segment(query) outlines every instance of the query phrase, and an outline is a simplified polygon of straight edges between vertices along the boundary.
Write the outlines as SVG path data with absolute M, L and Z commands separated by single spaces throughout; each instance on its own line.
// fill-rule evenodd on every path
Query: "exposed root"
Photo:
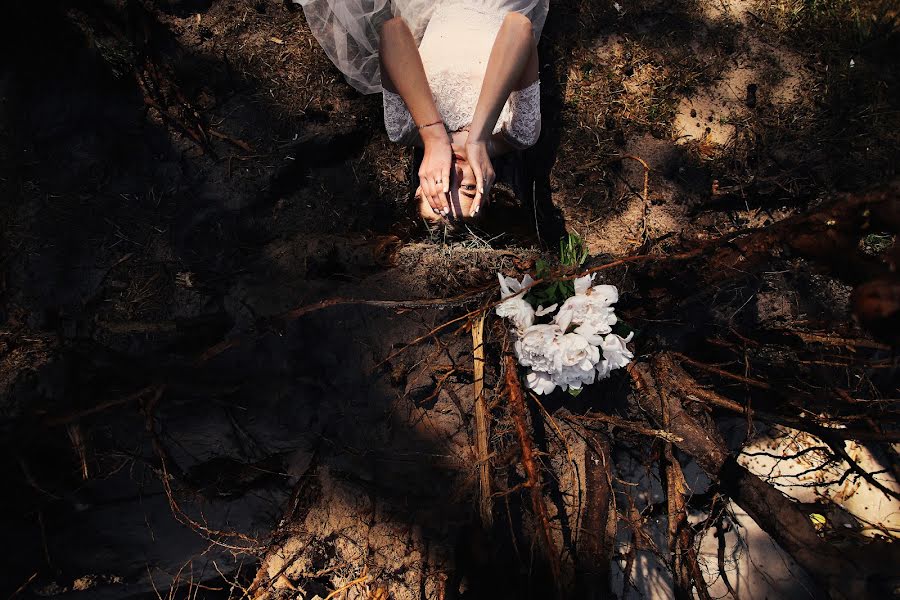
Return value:
M 485 314 L 483 313 L 472 322 L 472 332 L 474 367 L 475 427 L 475 446 L 480 485 L 479 510 L 484 531 L 489 531 L 493 528 L 492 499 L 489 454 L 489 430 L 490 424 L 489 415 L 484 397 L 484 344 L 483 337 Z
M 529 489 L 532 507 L 539 529 L 548 562 L 555 581 L 559 584 L 561 571 L 559 554 L 553 540 L 542 490 L 542 478 L 534 456 L 533 442 L 526 424 L 527 412 L 521 387 L 518 376 L 518 365 L 514 356 L 507 353 L 504 357 L 505 383 L 510 409 L 510 413 L 515 425 L 517 437 L 521 450 L 522 464 L 526 474 L 526 485 Z

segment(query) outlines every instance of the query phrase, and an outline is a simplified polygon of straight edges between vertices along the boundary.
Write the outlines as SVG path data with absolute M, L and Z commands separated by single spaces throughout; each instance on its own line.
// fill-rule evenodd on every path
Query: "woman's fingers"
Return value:
M 482 201 L 476 209 L 480 209 L 481 205 L 486 204 L 490 199 L 490 194 L 492 190 L 495 179 L 495 175 L 493 170 L 489 170 L 485 177 L 484 191 Z
M 445 215 L 449 214 L 450 209 L 444 191 L 444 183 L 443 178 L 439 171 L 432 171 L 423 178 L 428 182 L 428 192 L 430 201 L 440 214 Z
M 449 163 L 443 167 L 440 174 L 443 187 L 443 193 L 448 193 L 450 189 L 450 169 L 451 165 Z
M 433 190 L 433 185 L 429 180 L 428 175 L 420 175 L 420 188 L 424 197 L 433 210 L 437 214 L 441 214 L 441 208 L 439 203 L 435 201 Z
M 435 196 L 443 215 L 448 215 L 450 211 L 449 203 L 447 199 L 447 195 L 444 190 L 445 183 L 439 174 L 435 179 Z
M 484 182 L 481 167 L 476 161 L 470 164 L 476 180 L 476 190 L 474 199 L 470 209 L 470 216 L 475 216 L 477 213 L 480 206 L 483 193 L 483 188 Z
M 433 214 L 438 215 L 439 213 L 431 204 L 430 200 L 423 190 L 422 186 L 419 185 L 415 192 L 415 197 L 419 204 L 421 211 L 421 202 L 427 203 L 429 208 L 424 210 L 430 210 Z
M 490 170 L 485 170 L 480 176 L 476 173 L 476 194 L 471 207 L 470 216 L 475 217 L 481 208 L 489 199 L 489 195 L 494 182 L 494 173 Z M 473 171 L 475 170 L 473 166 Z

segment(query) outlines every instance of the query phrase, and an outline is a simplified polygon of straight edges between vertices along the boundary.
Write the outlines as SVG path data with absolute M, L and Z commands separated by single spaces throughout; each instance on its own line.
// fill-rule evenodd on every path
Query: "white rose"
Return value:
M 596 274 L 590 274 L 575 279 L 573 283 L 576 296 L 577 295 L 584 295 L 587 290 L 591 288 L 592 282 Z
M 501 299 L 504 301 L 497 306 L 496 313 L 501 317 L 510 319 L 518 335 L 522 335 L 525 330 L 533 324 L 535 316 L 535 312 L 532 306 L 523 299 L 522 290 L 533 284 L 532 278 L 526 274 L 521 282 L 513 278 L 504 276 L 498 272 L 498 279 L 501 290 Z
M 560 343 L 562 351 L 562 367 L 559 373 L 554 373 L 554 381 L 564 389 L 570 388 L 579 389 L 585 384 L 593 383 L 595 376 L 595 365 L 600 359 L 600 350 L 579 333 L 569 333 L 562 336 Z
M 575 295 L 567 299 L 560 308 L 554 320 L 565 332 L 571 324 L 589 326 L 595 333 L 606 334 L 611 332 L 611 326 L 617 322 L 612 305 L 618 301 L 618 292 L 616 287 L 611 285 L 601 285 L 593 287 L 592 283 L 594 274 L 576 278 L 574 282 Z
M 599 285 L 591 288 L 587 293 L 594 297 L 597 302 L 609 304 L 614 304 L 618 302 L 619 297 L 617 288 L 612 285 Z
M 548 373 L 541 372 L 537 372 L 530 369 L 525 378 L 527 387 L 540 395 L 550 394 L 556 387 L 556 385 Z

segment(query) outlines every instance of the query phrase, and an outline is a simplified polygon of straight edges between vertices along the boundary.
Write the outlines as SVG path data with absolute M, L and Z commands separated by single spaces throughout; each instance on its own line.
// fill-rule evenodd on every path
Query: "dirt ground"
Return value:
M 639 254 L 666 256 L 703 241 L 766 227 L 815 209 L 835 195 L 887 185 L 896 178 L 900 128 L 898 16 L 890 2 L 713 0 L 628 2 L 554 0 L 540 47 L 544 134 L 537 148 L 507 161 L 506 174 L 524 167 L 533 198 L 521 199 L 521 181 L 503 183 L 483 223 L 466 231 L 429 230 L 416 220 L 410 196 L 413 154 L 385 139 L 380 96 L 360 96 L 347 85 L 317 46 L 298 7 L 275 0 L 106 0 L 102 2 L 19 3 L 5 9 L 0 97 L 0 415 L 5 557 L 0 586 L 19 597 L 154 598 L 258 596 L 260 577 L 271 578 L 270 598 L 546 598 L 551 586 L 533 533 L 536 527 L 523 494 L 498 494 L 493 515 L 510 535 L 492 537 L 477 526 L 478 477 L 474 442 L 472 341 L 466 318 L 434 335 L 432 330 L 472 308 L 453 303 L 415 310 L 345 303 L 286 320 L 274 316 L 330 298 L 407 301 L 455 296 L 495 281 L 496 272 L 527 272 L 539 256 L 552 259 L 563 231 L 582 235 L 597 262 Z M 801 328 L 868 340 L 882 366 L 861 372 L 780 362 L 771 372 L 808 392 L 836 381 L 862 395 L 896 399 L 895 355 L 850 318 L 851 285 L 797 256 L 779 256 L 783 263 L 746 283 L 697 292 L 701 310 L 658 316 L 679 274 L 644 285 L 623 268 L 601 275 L 622 289 L 624 318 L 638 331 L 637 359 L 661 348 L 703 352 L 705 330 Z M 584 511 L 580 477 L 590 469 L 592 445 L 567 418 L 596 405 L 633 419 L 624 374 L 578 400 L 555 397 L 529 414 L 550 486 L 548 505 L 569 582 L 583 577 L 574 552 Z M 494 400 L 491 470 L 510 490 L 523 481 L 513 424 L 498 410 L 504 328 L 492 315 L 488 320 L 486 387 Z M 672 597 L 664 562 L 620 527 L 611 576 L 618 597 Z M 642 468 L 642 444 L 634 434 L 613 429 L 618 493 L 651 517 L 661 483 Z M 743 575 L 742 597 L 798 597 L 793 565 L 781 583 L 765 578 L 791 559 L 771 551 L 772 565 Z M 870 230 L 859 244 L 874 257 L 895 242 L 891 233 Z M 781 440 L 781 430 L 745 431 L 731 423 L 730 447 L 758 438 Z M 695 466 L 694 493 L 712 496 L 709 480 Z M 636 546 L 636 575 L 622 573 Z

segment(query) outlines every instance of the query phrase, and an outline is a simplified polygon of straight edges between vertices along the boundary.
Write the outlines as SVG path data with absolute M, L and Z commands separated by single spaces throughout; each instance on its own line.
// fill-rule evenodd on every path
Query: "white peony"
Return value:
M 596 372 L 592 365 L 591 369 L 585 370 L 575 367 L 564 367 L 561 373 L 553 378 L 554 382 L 564 390 L 573 389 L 581 389 L 584 385 L 588 385 L 594 383 L 596 376 Z
M 584 337 L 577 333 L 568 333 L 561 337 L 560 342 L 563 367 L 578 367 L 590 370 L 599 359 L 600 353 L 597 347 L 593 345 Z
M 623 338 L 616 334 L 612 334 L 606 335 L 601 345 L 604 359 L 608 364 L 608 369 L 615 369 L 625 367 L 634 357 L 633 353 L 629 351 L 626 345 L 633 337 L 634 332 L 630 332 L 627 338 Z
M 498 273 L 498 279 L 500 283 L 502 301 L 496 308 L 497 316 L 510 319 L 519 335 L 534 323 L 535 312 L 532 306 L 523 299 L 522 290 L 534 283 L 530 276 L 526 274 L 521 282 L 513 278 L 505 277 Z
M 514 348 L 520 364 L 545 373 L 558 373 L 562 367 L 562 349 L 561 340 L 564 334 L 556 324 L 536 324 L 527 328 L 515 343 Z
M 501 302 L 496 308 L 496 314 L 501 317 L 509 319 L 513 324 L 516 330 L 519 335 L 533 324 L 535 316 L 535 312 L 531 305 L 519 296 L 515 296 Z
M 534 318 L 553 313 L 557 308 L 556 304 L 545 308 L 540 305 L 536 311 L 523 298 L 525 289 L 534 283 L 527 274 L 521 282 L 498 274 L 502 301 L 496 309 L 497 314 L 512 321 L 516 330 L 515 352 L 521 365 L 529 368 L 525 378 L 526 387 L 538 394 L 549 394 L 557 388 L 578 390 L 596 380 L 609 377 L 612 370 L 626 366 L 634 357 L 625 344 L 633 338 L 633 332 L 626 339 L 611 333 L 611 328 L 617 321 L 612 305 L 619 300 L 616 286 L 606 285 L 592 286 L 593 275 L 581 277 L 574 280 L 575 295 L 565 300 L 550 324 L 534 324 Z M 566 333 L 572 324 L 576 326 L 573 331 Z
M 616 286 L 606 285 L 590 287 L 591 278 L 587 276 L 575 280 L 575 295 L 567 299 L 559 309 L 553 320 L 565 331 L 571 324 L 580 325 L 587 325 L 599 334 L 606 334 L 611 332 L 611 328 L 617 321 L 612 304 L 618 301 L 618 292 Z
M 501 289 L 501 299 L 506 299 L 514 295 L 518 295 L 525 289 L 530 287 L 534 282 L 530 275 L 526 274 L 520 282 L 514 278 L 510 277 L 504 277 L 501 273 L 497 273 Z
M 526 386 L 539 395 L 545 395 L 551 393 L 557 386 L 549 374 L 537 371 L 529 370 L 525 378 Z
M 612 368 L 608 360 L 601 358 L 595 366 L 597 375 L 597 380 L 609 378 L 611 374 Z
M 559 373 L 554 373 L 556 383 L 564 389 L 571 388 L 580 389 L 583 385 L 593 383 L 595 376 L 595 366 L 600 358 L 600 350 L 579 333 L 569 333 L 562 336 L 561 340 L 562 356 L 562 368 Z

